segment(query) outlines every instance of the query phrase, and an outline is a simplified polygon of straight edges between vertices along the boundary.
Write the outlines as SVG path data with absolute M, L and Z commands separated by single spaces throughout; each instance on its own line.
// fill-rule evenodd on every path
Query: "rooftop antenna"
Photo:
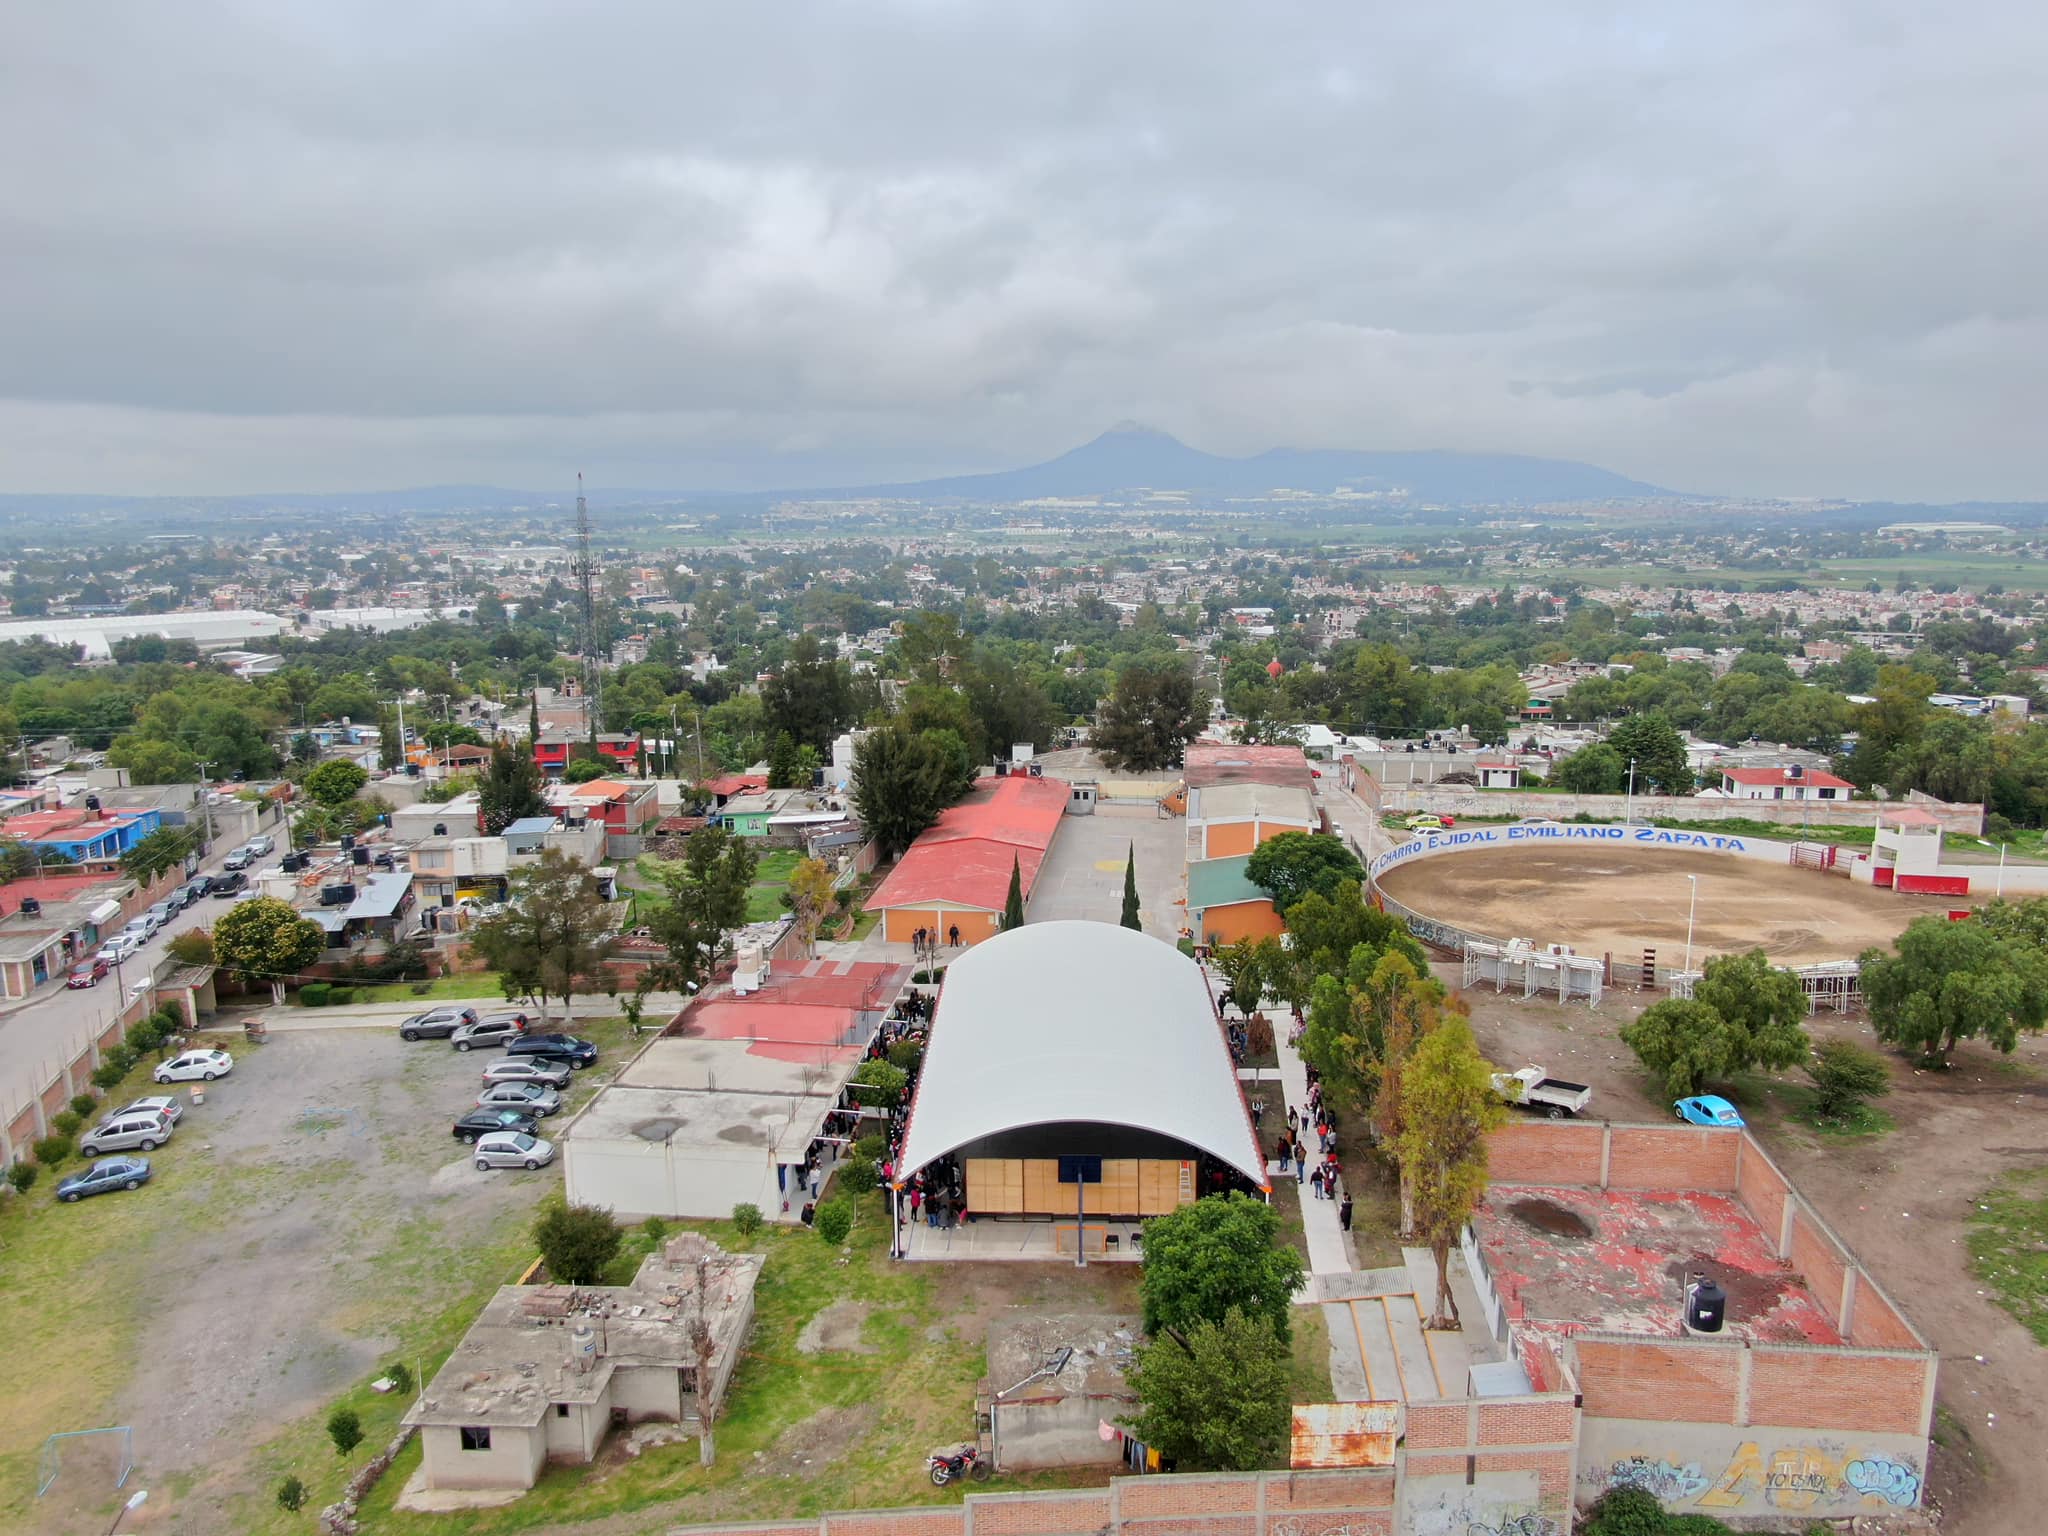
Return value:
M 596 758 L 601 708 L 601 667 L 596 656 L 596 592 L 598 568 L 592 549 L 592 530 L 583 487 L 583 476 L 580 470 L 577 474 L 576 525 L 576 552 L 572 567 L 580 603 L 580 677 L 592 757 Z

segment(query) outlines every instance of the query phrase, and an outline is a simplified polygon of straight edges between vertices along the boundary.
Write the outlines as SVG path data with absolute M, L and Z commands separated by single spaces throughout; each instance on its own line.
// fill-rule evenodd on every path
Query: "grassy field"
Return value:
M 354 986 L 353 1004 L 412 1002 L 417 999 L 421 1008 L 426 1008 L 441 1000 L 500 997 L 501 991 L 494 974 L 487 972 L 460 972 L 423 982 L 404 982 Z M 290 1006 L 301 1006 L 294 994 Z
M 2027 1329 L 2040 1344 L 2048 1345 L 2048 1168 L 2011 1173 L 1980 1195 L 1971 1218 L 1969 1244 L 1972 1266 L 1978 1278 L 1995 1293 L 2000 1305 Z
M 747 922 L 768 922 L 784 913 L 781 897 L 795 868 L 804 858 L 799 850 L 783 849 L 763 854 L 758 861 L 755 878 L 748 891 Z

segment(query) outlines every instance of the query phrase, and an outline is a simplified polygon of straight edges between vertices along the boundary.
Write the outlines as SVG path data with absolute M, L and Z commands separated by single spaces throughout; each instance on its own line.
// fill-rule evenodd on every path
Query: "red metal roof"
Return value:
M 1724 776 L 1736 783 L 1762 786 L 1766 785 L 1805 784 L 1823 787 L 1854 789 L 1853 784 L 1849 781 L 1822 770 L 1808 768 L 1797 778 L 1792 778 L 1784 767 L 1769 768 L 1725 768 L 1721 770 Z
M 728 774 L 705 782 L 701 787 L 706 791 L 716 796 L 731 796 L 750 790 L 758 790 L 767 788 L 767 776 L 763 774 Z
M 1184 761 L 1184 780 L 1190 788 L 1202 788 L 1221 783 L 1252 782 L 1308 789 L 1312 775 L 1303 749 L 1290 745 L 1248 745 L 1202 740 L 1187 745 Z
M 998 912 L 1004 907 L 1012 865 L 1018 869 L 1026 898 L 1065 812 L 1070 790 L 1062 781 L 1021 776 L 981 779 L 969 799 L 943 813 L 938 824 L 922 833 L 864 905 L 871 910 L 940 902 Z

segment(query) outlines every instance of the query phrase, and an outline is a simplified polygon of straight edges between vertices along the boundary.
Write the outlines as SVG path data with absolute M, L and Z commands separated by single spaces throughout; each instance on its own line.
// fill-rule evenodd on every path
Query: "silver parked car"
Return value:
M 492 1063 L 482 1074 L 484 1083 L 489 1084 L 504 1082 L 534 1082 L 558 1090 L 566 1088 L 572 1074 L 572 1069 L 562 1064 L 522 1057 L 504 1059 Z
M 553 1089 L 532 1082 L 502 1082 L 487 1086 L 475 1101 L 479 1107 L 511 1107 L 542 1116 L 552 1115 L 560 1110 L 562 1103 L 561 1095 Z
M 547 1140 L 521 1132 L 492 1132 L 479 1138 L 474 1149 L 476 1167 L 480 1170 L 507 1167 L 537 1169 L 551 1162 L 555 1155 L 555 1146 Z
M 152 1151 L 172 1138 L 174 1128 L 169 1118 L 157 1111 L 131 1108 L 110 1115 L 81 1138 L 78 1149 L 83 1156 L 96 1157 L 106 1152 L 131 1150 Z

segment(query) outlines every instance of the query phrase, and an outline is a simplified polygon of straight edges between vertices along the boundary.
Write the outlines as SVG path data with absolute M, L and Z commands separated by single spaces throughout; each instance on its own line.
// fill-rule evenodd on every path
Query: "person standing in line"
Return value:
M 1287 1110 L 1287 1116 L 1290 1133 L 1299 1129 L 1299 1117 L 1294 1107 L 1290 1104 Z
M 1348 1233 L 1351 1229 L 1353 1210 L 1353 1201 L 1348 1189 L 1343 1196 L 1340 1206 L 1339 1213 L 1340 1228 Z
M 1290 1171 L 1289 1149 L 1290 1145 L 1288 1137 L 1283 1134 L 1277 1140 L 1278 1171 L 1283 1174 Z
M 1297 1156 L 1295 1163 L 1295 1168 L 1298 1187 L 1305 1182 L 1307 1173 L 1305 1157 Z M 1302 1149 L 1297 1148 L 1297 1153 Z

